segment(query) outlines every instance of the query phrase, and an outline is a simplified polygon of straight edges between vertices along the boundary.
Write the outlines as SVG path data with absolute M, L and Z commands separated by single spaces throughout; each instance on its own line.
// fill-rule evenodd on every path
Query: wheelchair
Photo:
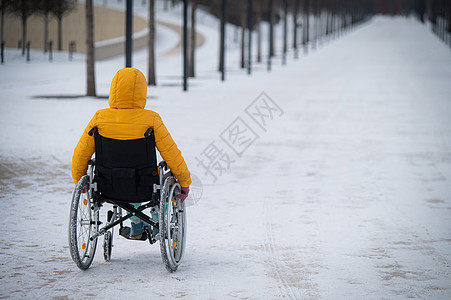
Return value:
M 119 225 L 119 235 L 130 240 L 130 227 L 124 225 L 124 221 L 134 216 L 145 222 L 141 239 L 136 241 L 148 241 L 153 244 L 159 241 L 162 258 L 166 268 L 170 272 L 176 271 L 183 259 L 186 241 L 186 211 L 185 204 L 175 197 L 181 192 L 181 188 L 176 179 L 172 174 L 165 161 L 161 161 L 157 166 L 156 151 L 153 129 L 149 128 L 145 133 L 143 138 L 131 140 L 119 140 L 107 138 L 100 135 L 97 128 L 93 127 L 89 132 L 90 136 L 94 135 L 95 143 L 95 157 L 89 161 L 87 174 L 80 179 L 73 192 L 70 211 L 69 230 L 69 247 L 72 259 L 81 270 L 87 270 L 93 261 L 99 237 L 103 235 L 103 249 L 105 261 L 110 261 L 113 247 L 114 227 Z M 111 208 L 107 213 L 100 214 L 101 208 L 107 205 Z M 158 221 L 152 218 L 151 211 L 158 216 Z M 100 219 L 100 215 L 107 215 L 104 223 Z M 133 203 L 141 203 L 140 207 L 135 207 Z

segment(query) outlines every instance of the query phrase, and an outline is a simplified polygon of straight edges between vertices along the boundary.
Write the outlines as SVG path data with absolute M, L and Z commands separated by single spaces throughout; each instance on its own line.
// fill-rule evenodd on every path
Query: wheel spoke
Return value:
M 79 232 L 78 238 L 82 237 L 82 241 L 88 240 L 87 239 L 89 236 L 88 232 L 87 234 L 88 230 L 89 229 L 83 228 L 81 228 L 80 233 Z

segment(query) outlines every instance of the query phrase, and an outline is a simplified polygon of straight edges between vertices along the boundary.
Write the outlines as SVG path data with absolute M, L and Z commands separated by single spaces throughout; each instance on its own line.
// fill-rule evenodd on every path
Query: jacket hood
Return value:
M 123 68 L 117 72 L 112 81 L 109 96 L 109 107 L 115 109 L 123 109 L 144 108 L 146 104 L 147 92 L 147 83 L 145 77 L 142 72 L 135 68 Z

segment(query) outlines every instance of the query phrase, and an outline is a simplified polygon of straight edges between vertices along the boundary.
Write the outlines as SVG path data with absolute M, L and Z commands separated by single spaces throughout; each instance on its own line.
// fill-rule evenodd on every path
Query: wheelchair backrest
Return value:
M 103 137 L 98 132 L 97 128 L 93 128 L 95 143 L 95 171 L 94 182 L 97 182 L 97 188 L 101 195 L 106 198 L 116 200 L 127 202 L 141 202 L 150 201 L 152 198 L 154 184 L 159 184 L 154 133 L 152 129 L 147 130 L 144 138 L 129 140 L 120 140 Z

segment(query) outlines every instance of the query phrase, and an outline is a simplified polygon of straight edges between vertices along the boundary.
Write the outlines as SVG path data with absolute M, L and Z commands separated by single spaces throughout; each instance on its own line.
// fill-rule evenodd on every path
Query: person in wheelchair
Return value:
M 109 96 L 109 108 L 98 110 L 88 124 L 75 148 L 72 159 L 72 176 L 75 184 L 86 174 L 89 162 L 95 150 L 95 137 L 89 134 L 92 128 L 97 127 L 98 134 L 106 138 L 121 140 L 130 140 L 142 138 L 149 128 L 153 129 L 155 144 L 162 157 L 181 186 L 181 192 L 177 197 L 183 202 L 188 195 L 191 178 L 189 170 L 181 153 L 164 124 L 159 114 L 151 110 L 145 109 L 147 94 L 147 83 L 144 75 L 137 68 L 123 68 L 117 72 L 112 81 Z M 131 223 L 130 239 L 141 239 L 144 223 L 137 217 L 131 217 Z M 153 212 L 152 219 L 158 218 L 158 213 Z M 142 203 L 132 203 L 135 208 L 139 207 Z

